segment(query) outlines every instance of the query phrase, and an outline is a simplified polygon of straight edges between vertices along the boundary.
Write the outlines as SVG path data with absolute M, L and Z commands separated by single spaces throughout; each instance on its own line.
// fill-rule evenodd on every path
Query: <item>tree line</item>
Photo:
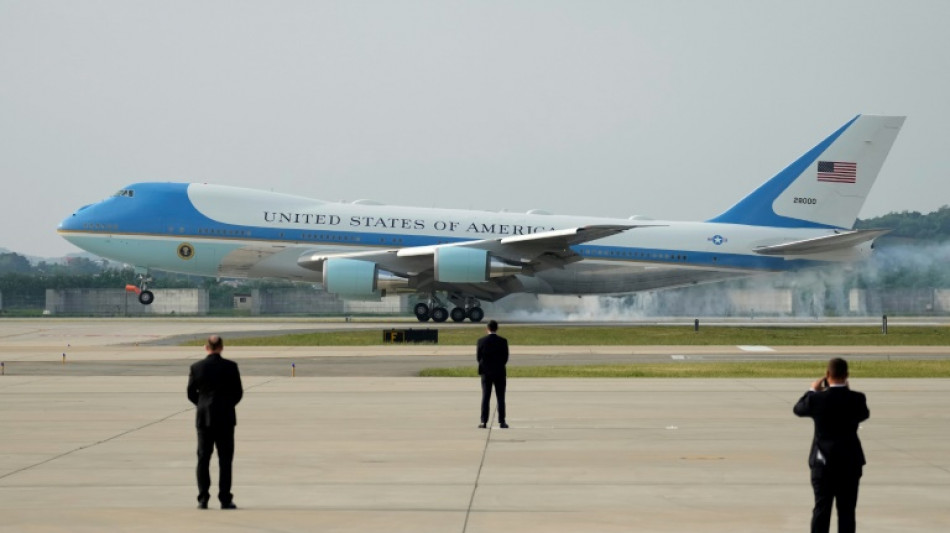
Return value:
M 881 238 L 879 242 L 885 244 L 899 240 L 907 240 L 934 243 L 941 243 L 950 239 L 950 206 L 944 206 L 926 215 L 916 211 L 893 212 L 882 216 L 862 220 L 858 219 L 855 225 L 855 229 L 892 229 L 890 233 Z

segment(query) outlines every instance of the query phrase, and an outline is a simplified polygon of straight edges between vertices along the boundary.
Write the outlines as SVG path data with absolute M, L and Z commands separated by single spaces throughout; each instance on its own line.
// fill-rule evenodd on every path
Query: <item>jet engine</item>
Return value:
M 451 283 L 478 283 L 487 281 L 493 278 L 519 274 L 524 269 L 519 265 L 512 265 L 491 256 L 488 251 L 465 247 L 450 246 L 436 249 L 434 259 L 434 276 L 437 281 Z
M 384 270 L 380 270 L 376 263 L 354 259 L 340 258 L 330 258 L 323 262 L 322 267 L 324 288 L 331 293 L 349 296 L 376 296 L 401 289 L 408 288 L 409 280 Z

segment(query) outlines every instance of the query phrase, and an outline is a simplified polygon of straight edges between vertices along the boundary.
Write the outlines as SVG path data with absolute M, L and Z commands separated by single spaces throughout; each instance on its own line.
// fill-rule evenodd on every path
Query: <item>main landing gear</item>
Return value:
M 484 317 L 484 311 L 480 308 L 480 304 L 478 300 L 474 298 L 451 297 L 452 302 L 457 306 L 452 308 L 450 312 L 440 300 L 435 295 L 431 295 L 428 302 L 420 302 L 415 305 L 414 309 L 414 313 L 417 319 L 421 322 L 425 322 L 430 319 L 438 324 L 446 321 L 450 318 L 455 322 L 463 322 L 466 318 L 474 322 L 480 322 Z

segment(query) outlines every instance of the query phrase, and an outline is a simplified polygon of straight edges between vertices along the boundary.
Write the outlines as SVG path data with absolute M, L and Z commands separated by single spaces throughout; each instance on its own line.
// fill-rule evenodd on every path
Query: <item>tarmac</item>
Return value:
M 791 407 L 808 386 L 808 380 L 682 379 L 509 379 L 508 429 L 477 429 L 479 385 L 475 379 L 362 376 L 293 375 L 282 362 L 304 354 L 255 353 L 224 348 L 244 368 L 280 360 L 274 371 L 244 372 L 245 397 L 238 409 L 234 490 L 238 511 L 196 510 L 194 412 L 184 393 L 188 364 L 202 355 L 193 348 L 142 345 L 144 337 L 161 338 L 189 329 L 223 331 L 224 324 L 145 319 L 124 334 L 126 323 L 109 321 L 9 321 L 0 319 L 0 359 L 7 362 L 0 384 L 0 531 L 194 531 L 465 532 L 514 531 L 775 532 L 807 530 L 812 501 L 806 460 L 813 424 L 792 414 Z M 860 430 L 868 459 L 858 505 L 858 527 L 862 532 L 950 531 L 949 379 L 863 379 L 854 375 L 851 386 L 868 394 L 871 417 Z M 464 353 L 414 353 L 412 347 L 354 353 L 330 348 L 324 359 L 346 361 L 349 369 L 380 358 L 420 357 L 425 362 Z M 743 357 L 743 348 L 722 347 L 684 357 Z M 615 353 L 624 357 L 673 357 L 680 350 L 638 347 L 646 354 Z M 252 327 L 290 330 L 295 324 L 256 323 Z M 902 353 L 869 356 L 939 357 L 941 353 Z M 131 375 L 124 369 L 137 360 L 150 362 Z M 544 357 L 513 347 L 513 357 Z M 822 349 L 790 356 L 827 357 Z M 589 357 L 565 348 L 575 359 Z

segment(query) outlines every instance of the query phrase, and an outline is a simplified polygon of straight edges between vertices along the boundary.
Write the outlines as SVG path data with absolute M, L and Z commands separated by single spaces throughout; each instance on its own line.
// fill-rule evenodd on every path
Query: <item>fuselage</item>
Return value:
M 870 250 L 870 245 L 829 254 L 803 257 L 776 257 L 755 253 L 757 248 L 833 234 L 834 229 L 770 227 L 723 223 L 669 221 L 391 206 L 362 201 L 351 203 L 329 202 L 278 193 L 206 184 L 142 183 L 129 186 L 101 202 L 84 207 L 60 223 L 58 231 L 66 240 L 94 254 L 141 268 L 218 277 L 259 277 L 321 282 L 321 274 L 296 263 L 302 255 L 319 252 L 328 254 L 425 246 L 535 234 L 558 229 L 604 224 L 637 226 L 625 232 L 570 248 L 582 259 L 563 268 L 541 271 L 532 276 L 517 276 L 521 292 L 564 294 L 621 293 L 717 280 L 754 273 L 786 271 L 830 262 L 859 260 Z

